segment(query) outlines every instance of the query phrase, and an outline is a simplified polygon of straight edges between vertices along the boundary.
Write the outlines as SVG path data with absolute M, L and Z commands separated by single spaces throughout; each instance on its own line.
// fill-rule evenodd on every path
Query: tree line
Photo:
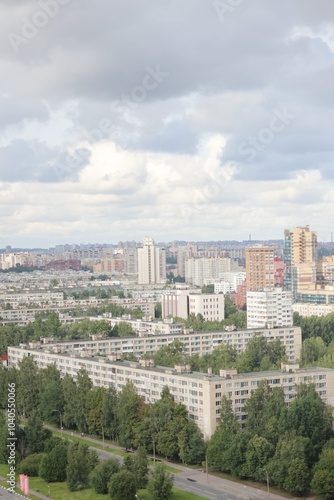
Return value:
M 317 394 L 313 385 L 301 385 L 297 387 L 297 397 L 286 407 L 282 388 L 270 388 L 264 381 L 252 394 L 244 408 L 248 418 L 244 420 L 244 428 L 241 428 L 236 416 L 232 410 L 231 400 L 223 395 L 220 414 L 220 422 L 208 445 L 207 454 L 209 465 L 220 471 L 226 472 L 238 478 L 251 479 L 269 483 L 296 495 L 301 495 L 310 489 L 317 494 L 334 495 L 334 437 L 332 425 L 332 408 L 326 405 Z
M 142 446 L 151 453 L 157 452 L 165 457 L 188 464 L 200 464 L 205 457 L 205 444 L 196 423 L 187 417 L 187 409 L 183 404 L 175 402 L 167 386 L 163 389 L 159 400 L 152 404 L 146 404 L 137 393 L 134 384 L 128 380 L 119 393 L 113 385 L 107 388 L 94 386 L 86 371 L 82 369 L 78 371 L 76 380 L 67 375 L 62 378 L 55 364 L 39 369 L 32 357 L 25 357 L 19 364 L 19 369 L 0 369 L 0 400 L 2 408 L 5 408 L 6 394 L 8 383 L 16 383 L 16 413 L 25 418 L 31 418 L 36 412 L 43 421 L 53 424 L 62 424 L 68 429 L 75 430 L 81 433 L 95 435 L 102 438 L 108 438 L 127 449 Z M 21 455 L 26 456 L 23 449 Z

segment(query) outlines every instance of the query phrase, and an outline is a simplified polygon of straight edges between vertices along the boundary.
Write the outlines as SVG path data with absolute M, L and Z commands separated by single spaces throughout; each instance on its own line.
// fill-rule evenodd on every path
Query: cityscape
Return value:
M 334 324 L 333 129 L 334 10 L 332 1 L 212 0 L 28 0 L 0 3 L 1 28 L 0 59 L 0 499 L 91 500 L 334 500 Z

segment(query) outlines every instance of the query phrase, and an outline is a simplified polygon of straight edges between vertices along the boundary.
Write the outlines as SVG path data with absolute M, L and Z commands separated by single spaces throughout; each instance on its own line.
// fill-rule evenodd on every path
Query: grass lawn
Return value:
M 113 454 L 118 455 L 124 457 L 129 455 L 126 452 L 113 447 L 106 443 L 104 449 L 102 444 L 93 443 L 86 439 L 78 436 L 74 435 L 63 434 L 63 437 L 73 442 L 80 442 L 92 447 L 113 453 Z M 166 465 L 166 469 L 170 472 L 174 474 L 181 472 L 180 470 L 172 466 Z M 52 430 L 52 434 L 58 437 L 61 437 L 61 432 L 56 430 Z M 152 460 L 150 462 L 152 465 Z
M 48 496 L 50 495 L 51 499 L 56 500 L 108 500 L 109 496 L 107 495 L 96 494 L 93 489 L 87 489 L 76 492 L 70 492 L 67 487 L 66 483 L 49 483 L 38 477 L 31 477 L 29 480 L 30 489 Z M 173 491 L 174 495 L 172 500 L 207 500 L 202 497 L 191 493 L 174 488 Z M 147 500 L 149 499 L 147 490 L 138 490 L 138 496 L 140 500 Z M 8 466 L 0 463 L 0 475 L 5 477 L 8 472 Z M 29 499 L 38 500 L 38 496 L 30 495 Z M 4 486 L 9 486 L 4 482 L 0 482 Z
M 208 500 L 204 497 L 203 497 L 184 491 L 174 488 L 173 489 L 173 500 Z M 140 500 L 149 500 L 149 496 L 147 490 L 138 490 L 137 494 Z

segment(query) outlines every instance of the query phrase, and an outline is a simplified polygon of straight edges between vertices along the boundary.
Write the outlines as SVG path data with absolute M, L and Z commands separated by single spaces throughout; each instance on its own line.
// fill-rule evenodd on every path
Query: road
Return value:
M 181 471 L 178 474 L 174 474 L 174 484 L 176 488 L 199 495 L 210 500 L 268 500 L 268 495 L 267 491 L 258 489 L 209 474 L 208 475 L 201 470 L 195 470 L 179 464 L 172 464 L 166 461 L 166 465 L 171 465 Z M 94 448 L 94 443 L 101 445 L 101 441 L 84 435 L 83 440 L 91 442 L 91 447 L 96 450 L 100 458 L 107 459 L 113 456 L 122 462 L 122 458 L 118 455 L 113 454 L 112 451 L 107 451 L 110 445 L 107 445 L 105 450 Z M 276 494 L 270 493 L 270 500 L 286 500 L 286 498 Z M 66 434 L 70 438 L 72 432 L 63 430 L 63 434 Z M 111 449 L 123 449 L 113 444 Z M 75 437 L 80 437 L 78 433 L 74 433 Z M 55 428 L 48 427 L 53 430 Z
M 13 500 L 17 499 L 18 500 L 23 498 L 23 496 L 11 493 L 4 487 L 0 486 L 0 500 Z

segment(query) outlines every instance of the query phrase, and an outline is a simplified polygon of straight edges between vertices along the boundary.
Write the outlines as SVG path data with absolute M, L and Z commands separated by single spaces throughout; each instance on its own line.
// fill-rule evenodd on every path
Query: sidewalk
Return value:
M 43 500 L 50 500 L 50 498 L 49 497 L 44 495 L 39 492 L 37 492 L 33 490 L 29 489 L 29 492 L 37 497 L 41 498 Z M 17 492 L 15 492 L 15 494 L 25 499 L 28 499 L 29 497 L 23 495 Z M 0 475 L 0 480 L 5 481 L 7 481 L 7 479 L 1 476 Z M 17 488 L 19 488 L 19 483 L 16 484 Z M 7 488 L 2 487 L 5 489 Z
M 180 470 L 180 472 L 175 474 L 176 477 L 185 479 L 203 486 L 209 486 L 217 491 L 217 494 L 224 492 L 236 497 L 250 499 L 260 499 L 267 500 L 268 496 L 268 493 L 265 486 L 263 490 L 246 484 L 218 477 L 214 475 L 203 472 L 203 467 L 196 469 L 190 468 L 184 465 L 173 463 L 163 459 L 161 461 L 165 464 Z M 97 444 L 102 447 L 102 441 L 85 435 L 82 437 L 80 433 L 63 430 L 63 435 L 67 435 L 69 437 L 74 436 L 92 443 L 92 445 Z M 115 444 L 105 443 L 103 452 L 112 454 L 113 449 L 125 452 L 124 447 L 121 447 Z M 283 496 L 270 492 L 270 496 L 271 500 L 286 500 L 293 497 Z M 44 425 L 51 430 L 60 431 L 51 426 Z

